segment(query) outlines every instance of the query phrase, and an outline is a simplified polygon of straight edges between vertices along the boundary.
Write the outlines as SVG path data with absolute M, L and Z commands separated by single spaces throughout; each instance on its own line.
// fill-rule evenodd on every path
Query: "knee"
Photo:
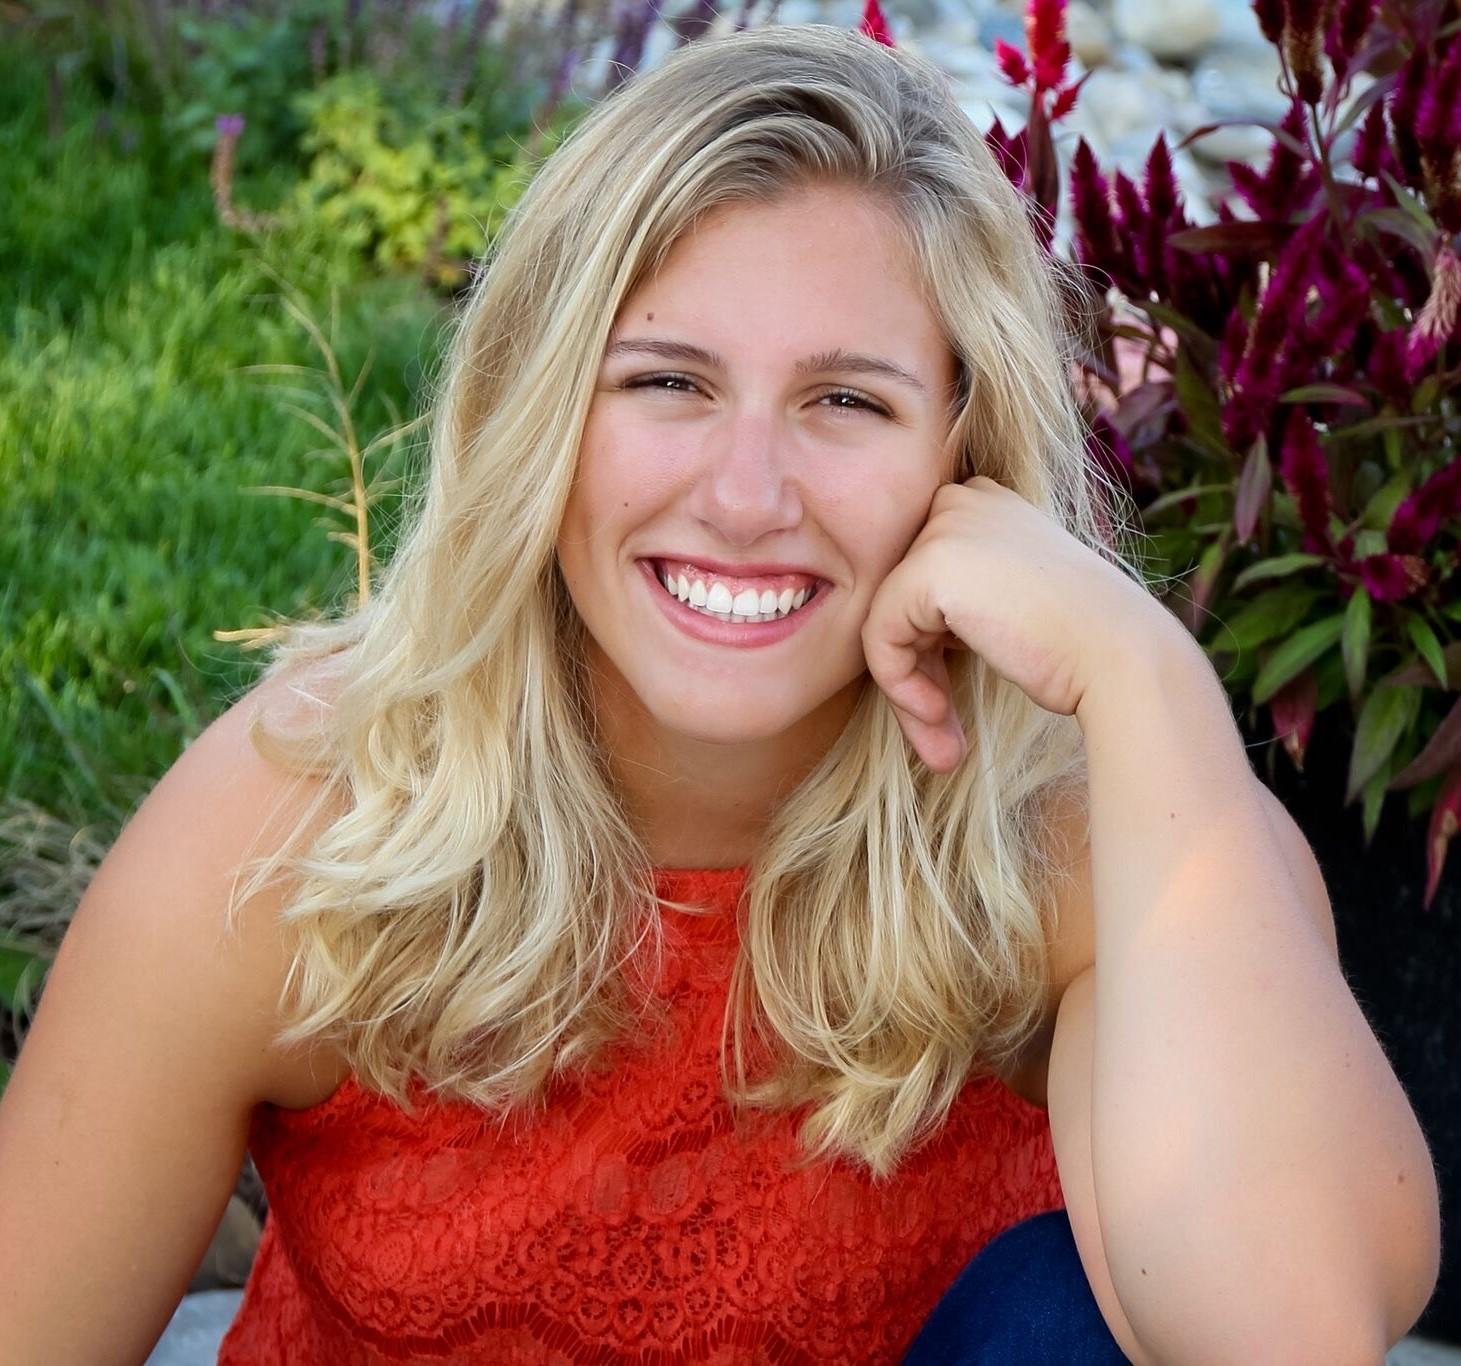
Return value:
M 1039 1366 L 1124 1366 L 1127 1361 L 1106 1326 L 1083 1269 L 1065 1210 L 1042 1213 L 1010 1227 L 990 1242 L 968 1264 L 935 1307 L 904 1359 L 904 1366 Z

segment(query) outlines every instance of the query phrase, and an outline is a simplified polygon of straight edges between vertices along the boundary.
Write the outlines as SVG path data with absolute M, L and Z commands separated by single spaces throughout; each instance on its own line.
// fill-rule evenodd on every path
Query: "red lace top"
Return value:
M 715 909 L 711 916 L 665 909 L 665 959 L 658 989 L 669 998 L 673 1032 L 615 1056 L 615 1067 L 581 1081 L 555 1082 L 547 1108 L 513 1130 L 470 1103 L 441 1101 L 413 1087 L 416 1118 L 348 1078 L 328 1100 L 304 1110 L 257 1106 L 249 1144 L 269 1199 L 269 1216 L 238 1314 L 220 1348 L 219 1366 L 303 1366 L 397 1362 L 471 1364 L 896 1362 L 964 1264 L 997 1233 L 1028 1216 L 1063 1206 L 1046 1114 L 989 1076 L 967 1084 L 943 1128 L 880 1183 L 842 1158 L 788 1172 L 803 1111 L 760 1114 L 753 1134 L 737 1128 L 718 1081 L 720 1030 L 745 869 L 660 871 L 661 894 Z

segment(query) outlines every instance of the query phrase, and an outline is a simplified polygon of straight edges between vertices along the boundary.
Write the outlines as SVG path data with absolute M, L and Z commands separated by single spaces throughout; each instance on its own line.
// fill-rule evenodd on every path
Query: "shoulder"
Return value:
M 1076 789 L 1065 789 L 1050 796 L 1044 811 L 1048 841 L 1048 856 L 1053 863 L 1051 932 L 1048 942 L 1049 979 L 1040 1023 L 1015 1066 L 1000 1076 L 1006 1085 L 1025 1100 L 1044 1108 L 1050 1054 L 1059 1008 L 1069 985 L 1095 964 L 1096 939 L 1087 792 L 1083 784 Z
M 253 734 L 263 718 L 286 732 L 308 724 L 311 710 L 328 704 L 326 680 L 322 672 L 286 671 L 257 684 L 227 708 L 193 741 L 148 798 L 167 828 L 190 829 L 201 845 L 197 858 L 216 871 L 228 906 L 243 887 L 253 862 L 282 852 L 287 845 L 301 849 L 343 810 L 340 798 L 323 790 L 322 779 L 292 772 L 260 751 Z M 294 957 L 294 944 L 279 916 L 290 886 L 282 875 L 238 905 L 230 923 L 237 970 L 248 978 L 248 996 L 266 1016 L 271 1034 L 279 1028 L 282 990 Z M 335 1052 L 324 1048 L 284 1049 L 270 1040 L 265 1044 L 260 1099 L 297 1108 L 326 1097 L 344 1076 Z

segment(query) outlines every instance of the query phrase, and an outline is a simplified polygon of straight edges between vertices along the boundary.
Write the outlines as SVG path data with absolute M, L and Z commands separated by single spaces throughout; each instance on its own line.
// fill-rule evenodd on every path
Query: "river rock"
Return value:
M 1188 60 L 1194 58 L 1217 38 L 1222 29 L 1222 18 L 1217 0 L 1132 0 L 1114 0 L 1113 19 L 1116 30 L 1124 37 L 1138 44 L 1159 58 L 1167 60 Z

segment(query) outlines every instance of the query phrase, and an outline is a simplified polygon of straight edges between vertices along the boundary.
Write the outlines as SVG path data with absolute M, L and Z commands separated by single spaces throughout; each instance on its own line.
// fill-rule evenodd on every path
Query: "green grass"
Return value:
M 306 332 L 281 304 L 279 278 L 299 290 L 310 312 L 328 326 L 332 295 L 339 303 L 333 342 L 348 386 L 369 355 L 372 364 L 354 413 L 363 440 L 413 414 L 439 345 L 442 305 L 411 278 L 377 278 L 302 229 L 255 242 L 216 223 L 204 160 L 192 168 L 120 151 L 95 135 L 95 109 L 74 106 L 64 139 L 47 140 L 38 86 L 0 128 L 0 480 L 6 515 L 0 521 L 0 801 L 33 803 L 68 824 L 119 823 L 194 734 L 257 675 L 258 658 L 211 633 L 336 606 L 355 586 L 353 554 L 326 533 L 343 522 L 299 500 L 248 494 L 245 486 L 271 484 L 345 493 L 348 467 L 338 452 L 317 455 L 322 437 L 285 408 L 284 381 L 241 373 L 250 366 L 322 363 Z M 281 187 L 266 176 L 237 186 L 238 202 L 266 210 Z M 373 552 L 386 559 L 394 509 L 388 503 L 372 515 Z M 410 475 L 417 451 L 408 442 L 390 472 Z

